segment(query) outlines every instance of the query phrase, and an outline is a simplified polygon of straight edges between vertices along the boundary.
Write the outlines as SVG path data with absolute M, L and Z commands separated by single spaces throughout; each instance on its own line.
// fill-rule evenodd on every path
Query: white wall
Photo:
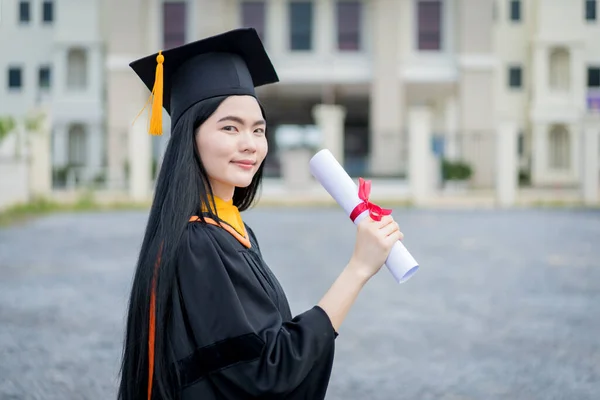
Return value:
M 0 210 L 18 203 L 27 202 L 29 194 L 28 187 L 28 169 L 25 161 L 17 161 L 13 159 L 0 158 Z
M 29 23 L 22 24 L 18 21 L 19 1 L 2 1 L 2 22 L 0 26 L 0 68 L 0 115 L 10 115 L 21 117 L 40 105 L 47 105 L 51 107 L 52 118 L 57 126 L 80 123 L 90 127 L 89 131 L 95 135 L 92 139 L 99 143 L 105 142 L 96 136 L 104 136 L 103 128 L 104 108 L 103 100 L 104 80 L 103 42 L 100 28 L 101 8 L 101 0 L 61 0 L 53 2 L 53 21 L 48 23 L 42 22 L 42 1 L 30 1 L 31 17 Z M 67 89 L 69 48 L 79 47 L 86 53 L 86 83 L 84 90 L 71 90 Z M 7 69 L 11 64 L 23 67 L 23 88 L 19 91 L 8 91 L 8 74 Z M 44 91 L 43 103 L 39 104 L 40 96 L 38 80 L 40 66 L 49 66 L 51 78 L 50 89 Z M 100 167 L 97 162 L 103 158 L 104 146 L 100 145 L 93 149 L 95 153 L 90 156 L 96 170 Z M 67 150 L 64 146 L 54 151 L 52 160 L 63 159 Z
M 496 102 L 498 115 L 518 121 L 519 127 L 523 129 L 528 117 L 527 109 L 528 105 L 528 88 L 532 83 L 533 74 L 529 50 L 530 31 L 533 18 L 528 2 L 522 5 L 522 18 L 520 22 L 514 22 L 510 20 L 509 1 L 496 0 L 496 17 L 494 23 L 495 53 L 499 60 L 495 81 Z M 522 77 L 523 87 L 519 89 L 513 89 L 509 87 L 508 73 L 509 65 L 521 65 L 523 73 Z
M 2 19 L 0 25 L 0 80 L 0 115 L 11 115 L 18 116 L 23 115 L 32 108 L 39 94 L 38 85 L 39 66 L 52 64 L 53 39 L 54 29 L 54 24 L 45 25 L 42 21 L 42 1 L 31 1 L 30 12 L 30 21 L 25 24 L 21 24 L 18 19 L 19 11 L 19 1 L 2 1 Z M 23 85 L 20 91 L 8 91 L 8 68 L 13 65 L 22 67 L 22 81 Z

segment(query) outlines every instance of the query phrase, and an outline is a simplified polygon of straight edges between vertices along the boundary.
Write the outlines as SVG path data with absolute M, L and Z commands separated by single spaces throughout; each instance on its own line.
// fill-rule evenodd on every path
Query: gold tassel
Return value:
M 149 127 L 149 133 L 153 135 L 162 135 L 162 119 L 163 97 L 163 69 L 164 57 L 161 50 L 157 57 L 157 64 L 155 76 L 155 80 L 152 92 L 149 97 L 148 100 L 142 109 L 135 118 L 132 124 L 137 120 L 148 104 L 152 99 L 152 106 Z
M 163 91 L 163 67 L 164 57 L 160 50 L 157 59 L 157 63 L 155 81 L 152 93 L 153 95 L 153 100 L 151 114 L 149 133 L 153 135 L 162 135 Z

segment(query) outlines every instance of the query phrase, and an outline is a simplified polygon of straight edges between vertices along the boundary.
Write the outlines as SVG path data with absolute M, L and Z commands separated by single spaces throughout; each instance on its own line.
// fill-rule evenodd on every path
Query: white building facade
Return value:
M 68 183 L 79 185 L 104 181 L 106 147 L 105 142 L 104 83 L 104 51 L 101 27 L 100 0 L 3 0 L 0 23 L 0 84 L 0 116 L 10 116 L 20 121 L 35 109 L 42 108 L 50 110 L 52 123 L 52 155 L 53 179 L 55 186 L 60 187 Z
M 146 103 L 149 93 L 127 64 L 143 56 L 238 27 L 254 27 L 260 33 L 282 81 L 257 90 L 268 113 L 270 152 L 265 175 L 277 178 L 294 169 L 288 162 L 295 156 L 286 152 L 278 134 L 305 127 L 307 133 L 321 131 L 321 144 L 331 150 L 352 176 L 408 178 L 421 162 L 410 163 L 410 153 L 416 148 L 430 150 L 434 159 L 464 162 L 473 169 L 468 183 L 475 188 L 493 188 L 498 182 L 498 132 L 511 131 L 500 127 L 517 126 L 518 179 L 536 187 L 576 187 L 584 180 L 592 185 L 597 171 L 587 174 L 584 159 L 596 151 L 588 149 L 583 138 L 595 129 L 587 122 L 598 120 L 588 114 L 600 110 L 600 27 L 597 0 L 124 0 L 0 0 L 0 117 L 12 117 L 20 121 L 37 108 L 51 111 L 53 187 L 91 185 L 121 190 L 137 185 L 146 193 L 169 135 L 169 119 L 164 117 L 164 137 L 139 136 L 145 122 L 132 126 L 133 119 Z M 0 144 L 0 158 L 17 150 L 22 139 L 15 134 Z M 431 133 L 415 147 L 410 144 L 413 131 Z
M 517 121 L 521 132 L 520 153 L 522 168 L 530 173 L 532 183 L 536 186 L 577 185 L 581 178 L 582 138 L 585 129 L 583 125 L 587 113 L 600 109 L 600 28 L 597 0 L 575 0 L 571 1 L 551 0 L 517 0 L 496 2 L 496 53 L 503 63 L 503 68 L 497 76 L 497 111 Z

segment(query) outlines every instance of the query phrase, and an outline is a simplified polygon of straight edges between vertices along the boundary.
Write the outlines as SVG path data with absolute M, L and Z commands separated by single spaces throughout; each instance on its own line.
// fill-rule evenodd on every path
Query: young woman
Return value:
M 334 354 L 334 342 L 341 324 L 361 289 L 370 278 L 379 271 L 394 243 L 403 237 L 397 225 L 389 216 L 377 222 L 367 217 L 358 227 L 354 252 L 334 283 L 315 306 L 297 316 L 291 314 L 283 289 L 263 260 L 257 239 L 239 214 L 251 206 L 261 182 L 264 160 L 267 154 L 266 118 L 254 91 L 255 86 L 277 82 L 278 78 L 255 31 L 251 28 L 232 31 L 138 60 L 130 65 L 154 94 L 152 119 L 163 106 L 171 115 L 172 133 L 158 178 L 155 193 L 131 291 L 118 397 L 122 400 L 161 399 L 323 399 L 327 390 Z M 160 121 L 152 121 L 151 125 L 160 127 Z

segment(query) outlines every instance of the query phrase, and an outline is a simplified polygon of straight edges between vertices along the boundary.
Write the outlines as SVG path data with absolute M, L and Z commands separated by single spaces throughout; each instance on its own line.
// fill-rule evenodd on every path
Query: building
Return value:
M 0 3 L 0 54 L 0 114 L 21 121 L 36 108 L 43 107 L 52 111 L 52 155 L 53 175 L 55 186 L 103 181 L 105 169 L 104 88 L 104 51 L 99 14 L 100 0 L 59 0 L 5 0 Z
M 530 174 L 532 184 L 536 186 L 557 185 L 577 185 L 581 176 L 581 140 L 585 115 L 590 109 L 600 109 L 600 24 L 598 20 L 597 0 L 562 1 L 558 0 L 497 1 L 495 10 L 496 54 L 503 63 L 497 77 L 497 112 L 519 122 L 522 134 L 519 149 L 522 168 Z
M 492 12 L 490 0 L 436 1 L 286 1 L 191 0 L 187 1 L 138 0 L 122 4 L 112 0 L 105 4 L 112 30 L 108 33 L 109 131 L 110 141 L 109 162 L 116 181 L 123 173 L 127 135 L 132 120 L 149 95 L 128 68 L 127 63 L 142 55 L 181 44 L 236 27 L 251 26 L 259 31 L 278 71 L 282 83 L 260 89 L 261 98 L 267 109 L 272 131 L 281 125 L 304 125 L 319 124 L 319 120 L 342 119 L 343 138 L 328 139 L 328 145 L 350 170 L 371 175 L 396 176 L 405 174 L 408 158 L 406 152 L 407 104 L 424 102 L 433 106 L 436 128 L 448 131 L 461 127 L 491 133 L 493 126 L 492 90 L 493 86 Z M 278 175 L 277 143 L 273 143 L 269 163 L 271 174 Z M 469 30 L 460 34 L 458 26 Z
M 104 1 L 107 45 L 108 119 L 108 159 L 112 182 L 127 182 L 127 156 L 136 152 L 127 145 L 132 119 L 147 101 L 148 93 L 128 67 L 128 62 L 145 55 L 237 27 L 252 26 L 261 34 L 281 78 L 281 83 L 258 90 L 267 109 L 271 132 L 284 125 L 309 126 L 344 126 L 338 138 L 329 130 L 323 141 L 354 175 L 405 177 L 408 166 L 409 109 L 414 106 L 427 106 L 435 141 L 431 148 L 444 158 L 466 160 L 474 170 L 473 185 L 486 188 L 494 184 L 496 130 L 499 120 L 512 119 L 520 126 L 519 150 L 523 179 L 536 185 L 577 184 L 580 175 L 578 142 L 582 121 L 600 80 L 600 44 L 593 40 L 600 33 L 596 13 L 596 1 L 528 0 L 251 0 L 133 0 L 126 2 Z M 278 177 L 280 171 L 277 135 L 272 135 L 267 174 Z M 155 159 L 168 137 L 152 138 Z

